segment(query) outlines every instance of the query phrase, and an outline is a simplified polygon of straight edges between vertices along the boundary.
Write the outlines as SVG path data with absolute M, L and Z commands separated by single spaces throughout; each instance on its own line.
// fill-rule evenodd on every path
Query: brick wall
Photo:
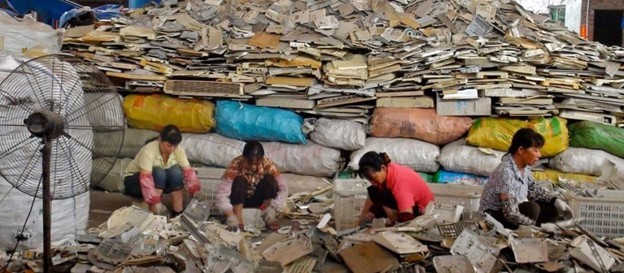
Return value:
M 582 0 L 581 17 L 581 25 L 584 25 L 586 23 L 587 7 L 587 1 L 589 1 L 589 17 L 587 30 L 588 34 L 590 40 L 593 40 L 594 24 L 595 13 L 594 10 L 620 10 L 624 9 L 624 0 Z

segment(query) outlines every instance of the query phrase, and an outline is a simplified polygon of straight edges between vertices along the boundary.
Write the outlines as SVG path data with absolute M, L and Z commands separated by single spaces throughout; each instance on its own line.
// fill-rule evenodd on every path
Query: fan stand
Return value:
M 39 137 L 44 145 L 42 149 L 42 178 L 43 182 L 42 189 L 43 211 L 43 235 L 44 239 L 43 256 L 43 269 L 44 273 L 51 273 L 51 260 L 52 256 L 51 249 L 51 204 L 52 198 L 50 190 L 50 177 L 52 145 L 53 140 L 61 136 L 71 137 L 64 133 L 64 119 L 59 114 L 46 110 L 40 110 L 32 113 L 23 122 L 33 137 Z

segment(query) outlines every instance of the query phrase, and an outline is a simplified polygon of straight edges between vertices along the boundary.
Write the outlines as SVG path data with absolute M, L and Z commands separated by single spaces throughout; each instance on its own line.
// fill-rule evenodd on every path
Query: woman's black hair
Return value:
M 380 171 L 382 166 L 387 166 L 391 161 L 389 157 L 386 153 L 378 153 L 374 151 L 369 151 L 361 157 L 358 164 L 359 168 L 358 172 L 360 176 L 366 178 L 370 178 L 371 172 L 376 172 Z
M 526 149 L 531 147 L 538 148 L 542 148 L 545 143 L 545 138 L 540 134 L 530 128 L 522 128 L 517 131 L 514 135 L 512 139 L 511 145 L 508 151 L 508 153 L 512 154 L 516 153 L 519 148 L 522 147 Z
M 248 141 L 245 145 L 243 149 L 243 157 L 248 160 L 250 160 L 250 161 L 254 159 L 261 158 L 264 156 L 264 151 L 263 147 L 261 143 L 257 141 Z
M 174 125 L 169 124 L 171 125 L 167 125 L 161 130 L 160 135 L 160 139 L 173 145 L 178 145 L 182 140 L 182 135 L 179 129 Z

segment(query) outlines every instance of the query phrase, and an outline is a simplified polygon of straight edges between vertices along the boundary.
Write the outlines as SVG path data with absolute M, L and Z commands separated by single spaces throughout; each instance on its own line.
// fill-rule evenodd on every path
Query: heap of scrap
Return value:
M 288 108 L 309 114 L 365 121 L 373 107 L 405 107 L 438 108 L 439 115 L 491 116 L 559 116 L 571 119 L 598 121 L 615 125 L 624 105 L 624 49 L 587 41 L 545 16 L 532 14 L 512 0 L 405 0 L 393 1 L 381 0 L 277 1 L 195 0 L 179 1 L 171 0 L 160 5 L 134 10 L 105 24 L 68 29 L 64 49 L 94 62 L 128 92 L 162 92 L 176 96 L 250 100 L 261 106 Z M 443 103 L 464 99 L 474 104 L 473 110 L 449 111 Z

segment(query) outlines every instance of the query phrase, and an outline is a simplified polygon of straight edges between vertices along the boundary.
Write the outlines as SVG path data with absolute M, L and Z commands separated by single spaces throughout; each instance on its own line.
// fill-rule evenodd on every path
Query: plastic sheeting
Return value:
M 323 177 L 331 176 L 340 169 L 341 162 L 340 151 L 313 143 L 309 143 L 304 145 L 290 144 L 275 142 L 264 142 L 263 145 L 265 153 L 275 164 L 280 172 L 284 172 Z
M 287 110 L 265 107 L 261 107 L 242 103 L 234 101 L 217 101 L 216 117 L 217 123 L 216 132 L 224 136 L 235 139 L 244 140 L 271 141 L 277 141 L 298 144 L 306 144 L 306 138 L 301 129 L 303 122 L 303 118 L 294 112 Z
M 21 233 L 23 224 L 26 220 L 30 207 L 33 201 L 33 197 L 20 192 L 14 188 L 0 176 L 0 217 L 2 224 L 0 224 L 0 249 L 14 249 L 16 241 L 16 236 L 23 234 L 28 239 L 20 243 L 20 247 L 24 249 L 35 249 L 43 246 L 43 230 L 42 199 L 36 199 L 33 207 L 33 211 L 27 222 L 25 232 Z M 52 200 L 52 213 L 51 217 L 52 223 L 51 233 L 52 237 L 51 240 L 53 245 L 58 245 L 73 241 L 77 235 L 83 232 L 87 228 L 89 212 L 90 197 L 88 192 L 70 199 L 58 200 Z
M 98 158 L 94 160 L 94 166 L 106 165 L 98 162 L 103 161 L 114 162 L 114 164 L 110 171 L 104 176 L 101 175 L 96 168 L 93 169 L 92 174 L 92 185 L 94 186 L 110 192 L 123 192 L 125 188 L 124 181 L 123 183 L 125 171 L 127 167 L 133 159 L 131 158 Z M 93 177 L 103 177 L 101 181 L 93 181 Z
M 447 145 L 442 148 L 438 161 L 446 170 L 463 173 L 485 176 L 489 176 L 492 171 L 500 164 L 505 152 L 488 149 L 481 149 L 478 147 L 467 145 L 464 139 L 460 139 Z
M 119 147 L 113 147 L 105 146 L 108 144 L 107 139 L 118 133 L 115 132 L 94 132 L 94 157 L 109 157 L 130 158 L 134 158 L 147 141 L 158 137 L 159 133 L 155 131 L 142 129 L 127 128 L 125 131 L 124 139 L 118 156 L 118 151 Z
M 363 148 L 365 143 L 366 135 L 363 125 L 357 122 L 346 120 L 336 120 L 324 118 L 321 118 L 316 121 L 314 130 L 310 135 L 310 137 L 314 142 L 327 147 L 344 150 L 351 151 L 357 150 Z
M 134 128 L 143 129 L 149 129 L 159 131 L 167 125 L 172 124 L 177 126 L 181 132 L 188 133 L 207 133 L 215 126 L 214 113 L 214 104 L 208 101 L 202 100 L 192 100 L 180 99 L 159 95 L 128 95 L 123 102 L 123 108 L 129 125 Z
M 501 151 L 507 151 L 510 147 L 513 136 L 520 128 L 532 128 L 539 133 L 545 138 L 545 144 L 540 150 L 543 157 L 552 157 L 564 151 L 568 148 L 569 140 L 567 124 L 567 120 L 557 117 L 548 119 L 544 118 L 540 118 L 529 121 L 505 118 L 478 118 L 471 127 L 466 140 L 468 144 L 480 147 L 485 147 L 495 149 Z
M 554 169 L 558 170 L 562 172 L 599 176 L 603 175 L 603 168 L 611 162 L 619 166 L 624 167 L 624 159 L 620 158 L 601 150 L 569 147 L 567 150 L 553 158 L 549 162 L 549 166 Z
M 183 134 L 183 138 L 181 144 L 185 149 L 186 154 L 189 161 L 211 166 L 218 166 L 226 168 L 234 158 L 241 155 L 245 144 L 245 142 L 233 139 L 227 138 L 217 134 L 209 133 L 211 134 Z
M 438 145 L 444 145 L 460 138 L 469 130 L 473 122 L 472 118 L 462 117 L 438 116 L 434 109 L 402 108 L 376 108 L 371 123 L 371 135 L 375 137 L 392 138 L 412 138 L 421 140 Z
M 624 129 L 599 123 L 587 121 L 583 121 L 570 125 L 570 146 L 580 148 L 597 149 L 605 151 L 624 159 Z
M 14 18 L 4 12 L 0 12 L 0 41 L 3 40 L 3 44 L 0 44 L 0 49 L 17 55 L 21 55 L 22 49 L 35 49 L 48 54 L 59 53 L 62 46 L 63 35 L 61 31 L 55 30 L 49 26 L 40 22 L 28 15 L 21 19 Z
M 416 171 L 433 173 L 439 169 L 439 165 L 436 160 L 440 153 L 439 147 L 435 145 L 415 139 L 393 138 L 376 138 L 370 137 L 366 139 L 365 147 L 353 153 L 351 156 L 349 167 L 355 170 L 359 170 L 359 160 L 365 153 L 371 151 L 387 153 L 392 162 L 404 165 Z

